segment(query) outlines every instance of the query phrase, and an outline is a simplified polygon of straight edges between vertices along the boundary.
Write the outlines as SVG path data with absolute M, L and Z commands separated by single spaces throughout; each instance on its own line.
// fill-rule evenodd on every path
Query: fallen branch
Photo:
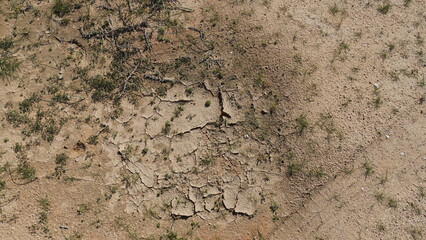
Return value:
M 85 50 L 84 46 L 79 42 L 75 39 L 68 40 L 60 39 L 59 37 L 55 36 L 53 36 L 55 39 L 61 43 L 65 42 L 68 43 L 73 44 L 79 47 L 84 50 Z

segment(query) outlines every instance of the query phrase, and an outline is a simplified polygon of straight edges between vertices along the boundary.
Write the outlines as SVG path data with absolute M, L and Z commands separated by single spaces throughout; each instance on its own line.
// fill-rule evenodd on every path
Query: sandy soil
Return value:
M 1 118 L 0 175 L 0 239 L 346 239 L 423 239 L 426 233 L 425 214 L 425 169 L 426 157 L 425 82 L 426 62 L 424 51 L 426 32 L 426 6 L 421 0 L 403 1 L 279 1 L 275 0 L 179 1 L 4 1 L 0 10 L 0 114 Z M 14 60 L 19 61 L 19 68 L 13 69 Z

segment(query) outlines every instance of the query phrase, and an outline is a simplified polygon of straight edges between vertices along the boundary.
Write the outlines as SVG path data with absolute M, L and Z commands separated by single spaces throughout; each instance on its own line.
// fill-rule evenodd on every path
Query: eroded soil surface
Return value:
M 0 239 L 348 239 L 422 239 L 426 236 L 425 143 L 425 68 L 426 6 L 422 0 L 368 1 L 233 0 L 219 1 L 190 0 L 186 1 L 161 0 L 25 1 L 1 1 L 0 12 L 0 214 Z

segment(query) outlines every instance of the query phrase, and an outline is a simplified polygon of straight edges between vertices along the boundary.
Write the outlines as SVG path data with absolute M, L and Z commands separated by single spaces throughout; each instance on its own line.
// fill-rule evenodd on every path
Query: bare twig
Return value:
M 140 61 L 129 74 L 126 78 L 121 91 L 120 92 L 119 97 L 121 97 L 124 93 L 127 87 L 129 81 L 133 76 L 140 66 Z
M 96 38 L 99 39 L 103 39 L 107 37 L 113 37 L 115 38 L 124 33 L 135 32 L 143 31 L 147 26 L 148 28 L 148 23 L 145 21 L 143 21 L 137 24 L 121 27 L 107 31 L 97 31 L 89 33 L 85 33 L 82 28 L 79 29 L 81 36 L 86 39 Z

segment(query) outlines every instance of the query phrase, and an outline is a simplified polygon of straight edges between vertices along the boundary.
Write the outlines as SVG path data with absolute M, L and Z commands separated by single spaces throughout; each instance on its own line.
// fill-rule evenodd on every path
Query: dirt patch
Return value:
M 88 239 L 341 239 L 398 237 L 420 239 L 425 226 L 421 222 L 423 207 L 421 165 L 425 147 L 421 139 L 424 134 L 424 42 L 425 24 L 424 7 L 420 1 L 404 1 L 347 3 L 304 1 L 94 1 L 6 2 L 1 9 L 0 70 L 1 158 L 0 188 L 2 192 L 0 234 L 6 239 L 20 238 Z

